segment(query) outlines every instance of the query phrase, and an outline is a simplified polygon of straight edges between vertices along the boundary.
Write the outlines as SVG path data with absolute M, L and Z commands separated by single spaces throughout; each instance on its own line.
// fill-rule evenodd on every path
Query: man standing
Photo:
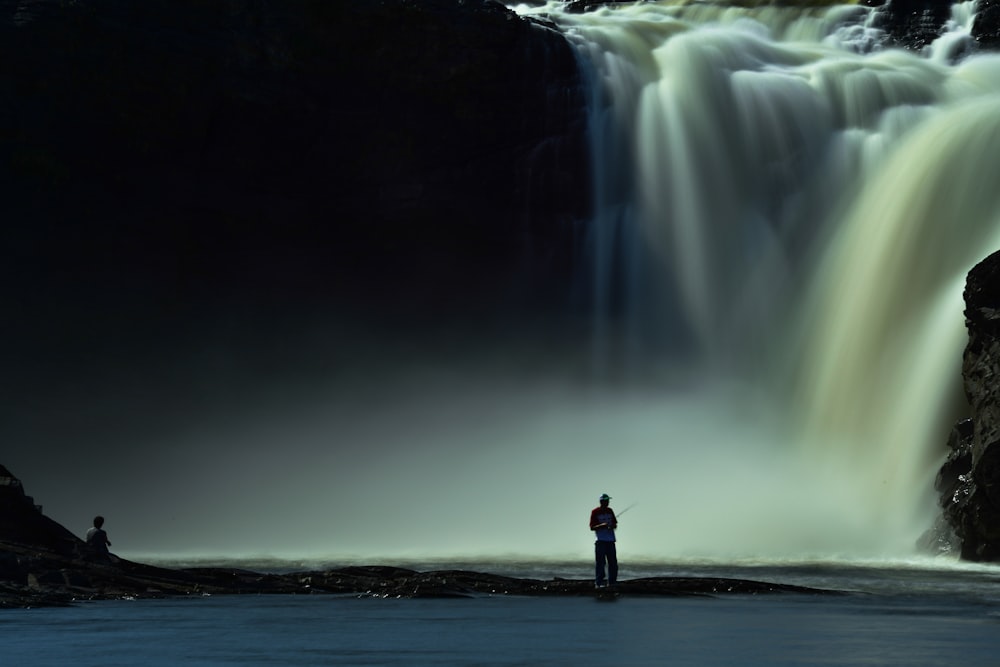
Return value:
M 617 519 L 614 512 L 609 506 L 610 496 L 606 493 L 601 495 L 599 499 L 600 505 L 591 511 L 590 524 L 590 529 L 595 532 L 596 539 L 595 546 L 596 570 L 595 583 L 598 588 L 608 585 L 614 586 L 616 584 L 618 568 L 616 552 L 615 535 L 614 531 L 617 527 Z M 605 564 L 607 568 L 607 578 L 605 578 Z

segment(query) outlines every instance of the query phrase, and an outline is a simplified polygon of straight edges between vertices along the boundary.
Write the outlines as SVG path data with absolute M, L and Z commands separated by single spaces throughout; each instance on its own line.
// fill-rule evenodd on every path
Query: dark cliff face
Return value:
M 973 26 L 973 35 L 979 45 L 983 48 L 991 50 L 1000 49 L 1000 0 L 979 0 L 976 17 Z
M 969 271 L 965 293 L 966 318 L 969 340 L 963 358 L 962 372 L 965 392 L 971 411 L 971 418 L 956 425 L 949 440 L 950 454 L 938 475 L 936 485 L 946 524 L 953 533 L 962 557 L 969 560 L 984 561 L 1000 561 L 1000 386 L 996 382 L 1000 369 L 1000 253 L 995 253 Z
M 221 259 L 225 270 L 242 269 L 221 252 L 227 246 L 245 254 L 295 255 L 321 278 L 332 260 L 366 266 L 384 256 L 404 264 L 421 249 L 474 269 L 462 256 L 471 255 L 502 265 L 516 261 L 530 232 L 552 247 L 560 225 L 582 215 L 587 206 L 583 108 L 573 53 L 561 36 L 523 20 L 499 4 L 477 0 L 386 0 L 360 3 L 248 0 L 220 3 L 110 0 L 69 2 L 0 3 L 3 42 L 7 163 L 1 165 L 20 191 L 20 212 L 43 204 L 60 212 L 28 237 L 70 237 L 74 256 L 88 250 L 114 265 L 137 253 L 192 260 L 200 279 L 220 278 L 204 265 Z M 273 266 L 278 281 L 289 266 Z
M 0 0 L 0 212 L 7 232 L 0 296 L 17 314 L 5 332 L 11 368 L 22 368 L 22 382 L 43 382 L 45 373 L 85 376 L 131 356 L 168 358 L 176 346 L 198 347 L 196 339 L 209 331 L 238 357 L 241 344 L 255 360 L 286 344 L 287 334 L 313 327 L 313 339 L 330 338 L 329 328 L 433 329 L 441 321 L 487 320 L 514 308 L 548 313 L 564 300 L 573 260 L 572 226 L 589 208 L 584 106 L 574 54 L 562 36 L 485 0 L 386 0 L 359 2 L 240 0 L 207 3 L 194 0 Z

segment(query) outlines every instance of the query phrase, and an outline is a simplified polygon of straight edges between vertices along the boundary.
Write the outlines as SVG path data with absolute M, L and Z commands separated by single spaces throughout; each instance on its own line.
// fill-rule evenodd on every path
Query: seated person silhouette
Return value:
M 111 555 L 108 548 L 112 545 L 103 526 L 105 519 L 101 516 L 96 516 L 93 521 L 93 526 L 86 532 L 86 542 L 88 547 L 91 552 L 101 559 L 106 560 L 111 560 Z

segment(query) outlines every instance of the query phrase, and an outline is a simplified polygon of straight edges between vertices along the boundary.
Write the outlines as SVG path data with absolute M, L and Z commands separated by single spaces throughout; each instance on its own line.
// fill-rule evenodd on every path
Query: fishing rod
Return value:
M 633 502 L 623 510 L 619 512 L 616 513 L 616 517 L 619 517 L 634 507 L 638 504 L 637 502 Z

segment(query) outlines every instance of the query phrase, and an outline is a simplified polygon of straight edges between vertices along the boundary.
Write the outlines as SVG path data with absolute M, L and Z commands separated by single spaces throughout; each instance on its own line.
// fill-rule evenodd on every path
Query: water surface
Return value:
M 791 594 L 665 598 L 623 597 L 611 603 L 588 598 L 481 597 L 469 599 L 389 599 L 342 596 L 217 596 L 183 599 L 86 602 L 68 608 L 15 610 L 0 613 L 0 635 L 7 664 L 54 665 L 468 665 L 737 665 L 745 667 L 787 665 L 995 665 L 1000 643 L 1000 571 L 992 568 L 911 568 L 817 565 L 755 567 L 687 566 L 688 573 L 742 575 L 794 583 L 825 583 L 850 592 L 844 595 Z

